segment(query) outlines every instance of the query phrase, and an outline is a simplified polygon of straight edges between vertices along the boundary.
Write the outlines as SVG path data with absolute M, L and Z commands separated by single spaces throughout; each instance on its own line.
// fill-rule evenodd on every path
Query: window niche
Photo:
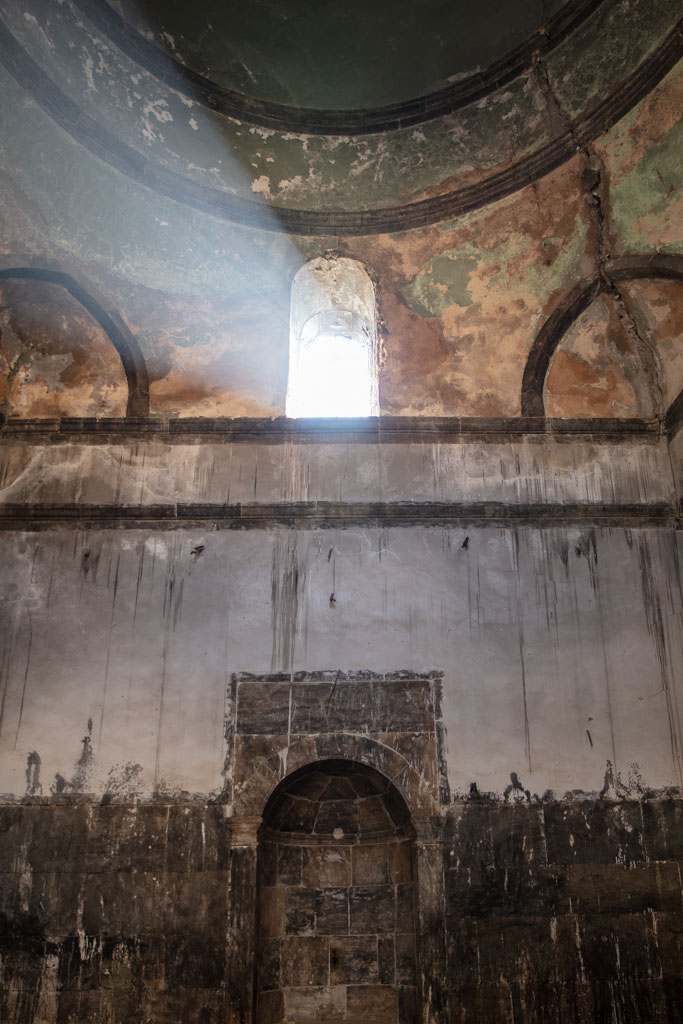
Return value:
M 348 258 L 327 256 L 308 261 L 297 273 L 292 284 L 290 327 L 290 362 L 286 412 L 289 417 L 359 417 L 378 415 L 375 296 L 373 282 L 361 264 Z

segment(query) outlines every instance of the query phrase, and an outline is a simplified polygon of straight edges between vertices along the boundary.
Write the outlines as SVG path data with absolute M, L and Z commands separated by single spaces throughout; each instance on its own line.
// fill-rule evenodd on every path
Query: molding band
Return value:
M 10 419 L 0 431 L 0 443 L 52 444 L 57 443 L 122 444 L 132 441 L 148 440 L 155 443 L 184 444 L 415 444 L 475 442 L 554 441 L 597 443 L 621 443 L 636 440 L 658 442 L 663 428 L 658 420 L 626 419 L 546 419 L 542 417 L 496 418 L 438 417 L 386 417 L 357 419 L 322 419 L 196 418 L 188 417 L 168 419 L 144 418 L 112 418 Z
M 199 104 L 225 116 L 238 119 L 246 124 L 274 129 L 278 131 L 320 135 L 353 136 L 396 130 L 429 121 L 453 112 L 494 92 L 531 67 L 535 58 L 548 54 L 590 17 L 605 0 L 570 0 L 540 29 L 527 40 L 480 72 L 472 73 L 452 84 L 423 96 L 375 108 L 339 109 L 306 108 L 286 105 L 242 94 L 224 87 L 188 67 L 156 44 L 143 36 L 104 0 L 73 0 L 74 4 L 102 34 L 130 59 L 150 74 Z
M 35 530 L 47 527 L 133 528 L 158 529 L 211 524 L 218 528 L 263 530 L 282 527 L 304 529 L 359 527 L 474 526 L 500 526 L 522 524 L 538 526 L 677 526 L 679 511 L 675 505 L 667 502 L 645 503 L 512 503 L 494 502 L 453 503 L 424 502 L 368 503 L 340 503 L 317 501 L 293 503 L 231 504 L 186 503 L 126 506 L 70 504 L 8 504 L 0 506 L 0 530 Z

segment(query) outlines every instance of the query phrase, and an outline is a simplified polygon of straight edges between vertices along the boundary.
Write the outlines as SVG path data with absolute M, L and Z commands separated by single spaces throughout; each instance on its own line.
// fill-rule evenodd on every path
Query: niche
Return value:
M 413 831 L 407 806 L 395 787 L 376 770 L 352 761 L 328 760 L 304 767 L 284 780 L 268 801 L 259 835 L 258 886 L 257 1023 L 270 1024 L 338 1021 L 347 1024 L 410 1024 L 417 1020 L 415 885 Z

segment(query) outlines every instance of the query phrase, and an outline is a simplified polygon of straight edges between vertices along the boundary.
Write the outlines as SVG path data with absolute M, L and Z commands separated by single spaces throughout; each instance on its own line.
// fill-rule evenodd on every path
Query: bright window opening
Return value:
M 364 268 L 354 260 L 322 258 L 308 262 L 297 274 L 293 282 L 290 328 L 290 369 L 286 411 L 289 417 L 363 417 L 377 414 L 377 406 L 374 287 Z

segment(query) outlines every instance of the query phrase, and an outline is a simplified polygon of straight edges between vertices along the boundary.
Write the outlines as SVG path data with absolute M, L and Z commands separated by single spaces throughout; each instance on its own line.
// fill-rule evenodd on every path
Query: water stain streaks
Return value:
M 301 584 L 297 544 L 297 536 L 295 531 L 281 531 L 274 536 L 271 573 L 271 620 L 272 636 L 271 671 L 291 672 L 294 659 L 297 629 L 299 589 Z
M 638 557 L 644 609 L 648 633 L 652 641 L 658 661 L 662 689 L 665 697 L 671 755 L 679 776 L 683 782 L 683 766 L 681 750 L 681 725 L 678 711 L 676 690 L 672 683 L 670 658 L 661 599 L 661 578 L 663 574 L 660 567 L 653 567 L 650 548 L 643 537 L 638 537 Z
M 14 745 L 13 749 L 16 750 L 20 730 L 22 722 L 27 685 L 30 665 L 31 651 L 33 640 L 33 633 L 31 613 L 27 611 L 28 619 L 28 634 L 26 662 L 23 679 L 20 703 L 17 726 L 15 734 Z

